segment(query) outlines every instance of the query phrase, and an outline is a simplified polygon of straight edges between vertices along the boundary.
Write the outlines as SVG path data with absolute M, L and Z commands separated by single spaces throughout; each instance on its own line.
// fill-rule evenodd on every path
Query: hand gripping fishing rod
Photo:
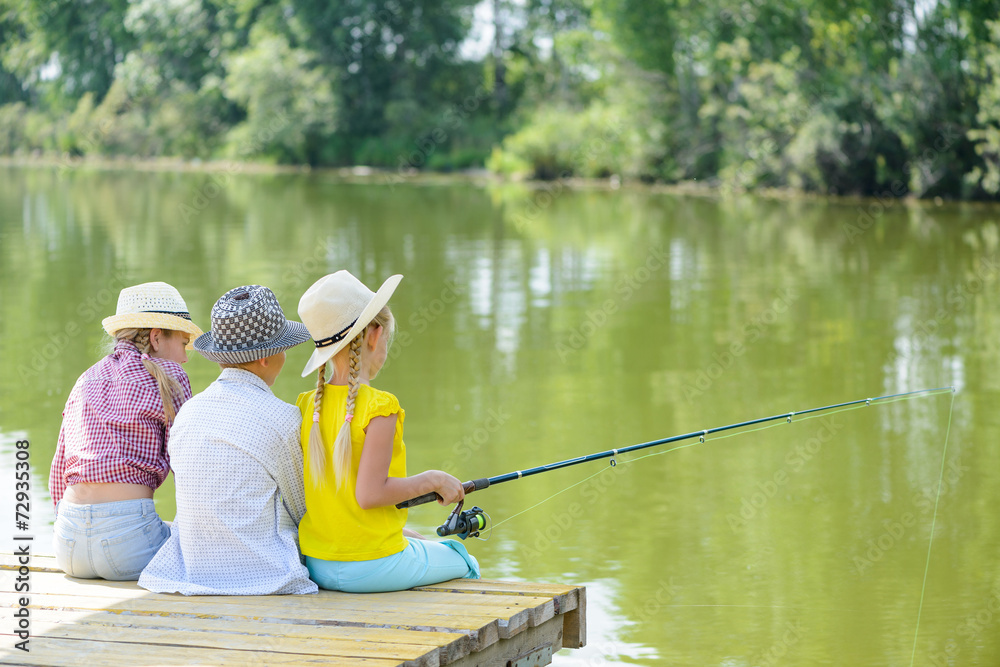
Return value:
M 871 405 L 875 402 L 954 390 L 951 386 L 931 389 L 925 389 L 851 401 L 794 412 L 785 413 L 712 428 L 591 454 L 550 464 L 491 477 L 467 481 L 462 485 L 466 494 L 505 482 L 605 458 L 612 458 L 625 453 L 695 438 L 703 442 L 706 436 L 715 433 L 784 419 L 789 423 L 797 416 L 862 404 Z M 478 536 L 480 530 L 485 529 L 486 521 L 483 510 L 477 507 L 462 512 L 463 501 L 460 501 L 445 523 L 437 529 L 438 536 L 457 535 L 462 538 Z M 439 500 L 440 496 L 433 492 L 397 504 L 396 508 L 403 509 Z

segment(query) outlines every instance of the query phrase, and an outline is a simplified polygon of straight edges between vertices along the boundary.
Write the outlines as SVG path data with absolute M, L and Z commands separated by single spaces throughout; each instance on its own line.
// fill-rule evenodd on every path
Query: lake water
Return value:
M 587 585 L 589 644 L 554 658 L 560 665 L 996 665 L 1000 660 L 1000 293 L 1000 208 L 903 203 L 695 197 L 637 191 L 577 191 L 443 181 L 426 183 L 348 182 L 325 175 L 260 175 L 0 168 L 0 498 L 13 507 L 15 440 L 29 439 L 33 477 L 31 522 L 37 551 L 50 552 L 52 510 L 45 486 L 64 402 L 77 377 L 105 353 L 101 319 L 113 313 L 121 287 L 161 279 L 178 287 L 202 328 L 217 297 L 240 283 L 271 286 L 291 318 L 303 290 L 324 274 L 346 267 L 373 288 L 393 272 L 406 276 L 390 303 L 401 327 L 388 364 L 374 384 L 396 394 L 405 408 L 410 471 L 441 467 L 464 479 L 491 476 L 591 453 L 761 417 L 882 395 L 950 385 L 957 390 L 787 422 L 762 430 L 714 435 L 679 450 L 653 449 L 514 481 L 470 496 L 497 524 L 488 541 L 468 541 L 488 577 Z M 289 402 L 312 385 L 298 374 L 311 350 L 294 348 L 274 393 Z M 219 368 L 193 353 L 185 368 L 197 393 L 213 380 Z M 410 510 L 411 526 L 430 533 L 447 513 L 435 505 Z M 157 492 L 158 511 L 168 519 L 174 513 L 172 480 Z M 0 532 L 9 551 L 14 527 L 10 510 Z

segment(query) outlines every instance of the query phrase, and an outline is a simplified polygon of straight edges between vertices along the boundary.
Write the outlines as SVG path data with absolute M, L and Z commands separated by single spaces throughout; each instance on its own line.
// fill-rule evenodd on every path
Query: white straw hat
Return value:
M 207 359 L 216 363 L 237 364 L 250 362 L 276 354 L 309 340 L 309 333 L 301 323 L 286 320 L 278 300 L 269 288 L 258 285 L 249 285 L 231 289 L 216 302 L 211 313 L 211 330 L 195 340 L 194 349 Z
M 303 378 L 315 371 L 351 342 L 373 319 L 386 304 L 401 280 L 403 276 L 398 274 L 389 276 L 375 294 L 345 269 L 323 277 L 311 286 L 300 299 L 298 313 L 313 339 L 317 348 L 308 361 L 302 373 Z
M 192 349 L 193 340 L 204 332 L 191 321 L 187 305 L 177 290 L 169 284 L 162 282 L 150 282 L 122 289 L 118 298 L 116 314 L 103 320 L 102 325 L 106 332 L 113 337 L 120 329 L 139 328 L 156 328 L 181 331 L 190 334 L 192 343 L 186 347 Z

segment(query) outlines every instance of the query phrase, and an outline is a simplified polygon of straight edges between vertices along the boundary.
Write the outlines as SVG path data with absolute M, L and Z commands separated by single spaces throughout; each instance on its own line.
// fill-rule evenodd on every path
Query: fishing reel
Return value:
M 436 532 L 441 537 L 456 535 L 464 540 L 470 537 L 478 537 L 481 531 L 486 529 L 488 517 L 480 507 L 475 506 L 471 509 L 462 511 L 464 500 L 458 503 L 444 524 L 438 527 Z

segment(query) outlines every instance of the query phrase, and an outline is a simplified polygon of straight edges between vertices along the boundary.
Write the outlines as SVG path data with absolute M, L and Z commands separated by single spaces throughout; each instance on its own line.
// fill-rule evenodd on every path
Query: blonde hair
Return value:
M 172 423 L 178 408 L 177 404 L 183 400 L 183 390 L 178 381 L 166 374 L 161 366 L 150 359 L 142 359 L 142 364 L 156 381 L 159 389 L 164 410 L 164 414 L 168 424 Z M 150 350 L 150 328 L 130 328 L 116 331 L 115 335 L 116 341 L 129 341 L 135 344 L 141 354 L 148 354 Z M 177 332 L 167 329 L 161 329 L 165 337 L 170 338 Z
M 351 472 L 352 460 L 351 424 L 353 418 L 360 379 L 360 372 L 368 350 L 363 344 L 370 330 L 379 326 L 383 327 L 383 336 L 386 336 L 386 350 L 391 343 L 395 328 L 395 321 L 388 306 L 384 306 L 364 330 L 355 337 L 345 349 L 340 351 L 333 359 L 335 364 L 346 352 L 348 373 L 348 393 L 346 401 L 346 418 L 336 435 L 333 452 L 334 476 L 338 490 L 343 486 Z M 326 447 L 321 433 L 320 422 L 321 407 L 325 384 L 326 364 L 322 364 L 318 371 L 317 385 L 314 398 L 313 423 L 309 441 L 309 466 L 314 486 L 320 487 L 325 484 L 326 470 Z

